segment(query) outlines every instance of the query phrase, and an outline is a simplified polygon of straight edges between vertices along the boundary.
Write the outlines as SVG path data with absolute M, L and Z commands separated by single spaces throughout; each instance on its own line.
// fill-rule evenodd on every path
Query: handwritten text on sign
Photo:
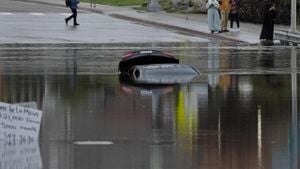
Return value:
M 9 140 L 30 139 L 37 140 L 38 138 L 40 127 L 42 112 L 38 110 L 28 108 L 9 104 L 0 102 L 0 139 Z

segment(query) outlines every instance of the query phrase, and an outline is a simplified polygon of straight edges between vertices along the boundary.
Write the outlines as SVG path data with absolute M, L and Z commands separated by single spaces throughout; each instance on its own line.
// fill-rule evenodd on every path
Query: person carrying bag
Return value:
M 79 0 L 66 0 L 66 6 L 70 8 L 72 12 L 72 15 L 67 18 L 65 18 L 65 22 L 67 26 L 68 25 L 68 21 L 73 18 L 73 26 L 79 26 L 79 24 L 77 22 L 77 12 L 78 4 L 80 3 Z

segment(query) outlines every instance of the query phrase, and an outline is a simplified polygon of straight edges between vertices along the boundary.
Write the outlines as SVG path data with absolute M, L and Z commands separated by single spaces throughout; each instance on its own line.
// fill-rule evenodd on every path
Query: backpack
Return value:
M 66 7 L 69 7 L 71 4 L 71 0 L 65 0 Z

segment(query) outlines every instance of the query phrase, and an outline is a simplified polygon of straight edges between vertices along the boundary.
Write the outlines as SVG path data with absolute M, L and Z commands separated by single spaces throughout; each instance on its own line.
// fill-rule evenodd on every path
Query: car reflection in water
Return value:
M 192 67 L 187 65 L 175 64 L 154 64 L 152 65 L 138 65 L 134 66 L 130 69 L 128 73 L 124 73 L 120 74 L 119 78 L 122 85 L 122 89 L 127 93 L 131 94 L 135 93 L 146 94 L 162 94 L 167 93 L 173 91 L 173 87 L 182 84 L 186 84 L 190 82 L 194 79 L 200 74 L 197 70 Z
M 132 73 L 126 74 L 121 74 L 119 77 L 122 90 L 128 94 L 137 95 L 146 95 L 152 97 L 152 141 L 154 145 L 167 144 L 173 144 L 173 136 L 171 131 L 167 130 L 161 130 L 162 128 L 161 124 L 173 124 L 173 122 L 169 122 L 165 123 L 161 121 L 167 119 L 160 117 L 164 116 L 160 110 L 161 104 L 161 95 L 163 95 L 174 92 L 182 86 L 189 83 L 199 75 L 198 71 L 192 67 L 187 65 L 173 64 L 156 64 L 154 65 L 137 65 L 131 68 Z M 173 121 L 173 118 L 168 118 L 167 120 Z M 172 126 L 166 127 L 172 130 Z
M 187 83 L 197 76 L 199 75 L 199 71 L 191 66 L 187 65 L 179 64 L 179 61 L 173 54 L 156 50 L 142 50 L 140 51 L 131 51 L 126 53 L 122 56 L 122 60 L 119 63 L 119 70 L 121 73 L 122 79 L 128 79 L 134 81 L 135 83 L 156 84 L 168 84 L 183 83 Z

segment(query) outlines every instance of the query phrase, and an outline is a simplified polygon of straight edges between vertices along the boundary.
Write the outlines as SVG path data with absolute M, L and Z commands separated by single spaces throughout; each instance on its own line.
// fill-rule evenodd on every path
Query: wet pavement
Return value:
M 173 30 L 178 30 L 195 34 L 197 36 L 207 36 L 215 38 L 213 39 L 226 40 L 231 40 L 256 44 L 260 43 L 259 38 L 260 33 L 262 25 L 261 24 L 257 24 L 245 22 L 240 22 L 240 30 L 238 31 L 233 28 L 230 32 L 218 34 L 210 34 L 207 25 L 207 15 L 202 13 L 195 14 L 185 13 L 167 13 L 163 11 L 159 12 L 148 12 L 141 10 L 136 10 L 131 7 L 115 6 L 103 5 L 99 4 L 95 5 L 88 3 L 80 2 L 79 9 L 86 11 L 90 11 L 117 18 L 137 23 L 143 23 L 149 26 L 156 26 Z M 54 0 L 50 1 L 46 0 L 26 0 L 23 2 L 56 6 L 59 7 L 64 7 L 64 2 L 60 0 Z M 285 30 L 289 31 L 289 25 L 279 25 L 275 25 L 275 30 Z M 279 39 L 274 42 L 279 43 Z M 300 29 L 299 24 L 296 28 Z
M 47 13 L 33 12 L 19 13 L 21 12 L 13 13 L 0 13 L 0 16 L 4 14 L 4 17 L 0 17 L 0 23 L 2 26 L 0 33 L 0 44 L 21 44 L 42 43 L 46 44 L 52 43 L 56 44 L 61 43 L 100 43 L 104 44 L 107 43 L 138 43 L 183 42 L 203 42 L 208 41 L 207 39 L 185 34 L 179 34 L 175 31 L 154 28 L 143 25 L 134 24 L 128 21 L 122 20 L 99 14 L 91 13 L 80 13 L 80 19 L 81 27 L 73 27 L 71 21 L 67 27 L 64 22 L 64 18 L 71 15 L 67 11 L 59 13 Z M 91 22 L 91 18 L 93 18 L 93 22 Z
M 207 16 L 204 14 L 189 14 L 187 20 L 185 15 L 181 14 L 171 14 L 163 12 L 154 13 L 150 13 L 143 11 L 138 11 L 134 10 L 130 7 L 115 7 L 104 5 L 99 5 L 95 8 L 91 8 L 89 3 L 80 3 L 79 7 L 78 22 L 82 24 L 78 27 L 72 27 L 71 24 L 66 27 L 63 19 L 71 14 L 70 10 L 65 7 L 64 1 L 58 0 L 46 1 L 48 0 L 27 0 L 23 1 L 17 0 L 13 1 L 7 0 L 0 1 L 0 23 L 3 27 L 0 32 L 0 44 L 45 43 L 97 43 L 101 44 L 110 43 L 135 43 L 137 44 L 145 42 L 154 43 L 161 42 L 165 43 L 174 42 L 183 42 L 232 41 L 239 43 L 245 42 L 253 44 L 259 43 L 259 33 L 261 29 L 261 25 L 242 22 L 240 31 L 232 31 L 227 33 L 217 34 L 210 34 L 207 27 Z M 286 28 L 286 26 L 276 25 L 276 28 Z
M 7 103 L 34 102 L 43 113 L 40 135 L 40 141 L 36 143 L 2 142 L 0 153 L 0 168 L 41 168 L 45 169 L 78 168 L 117 168 L 182 169 L 207 168 L 238 169 L 242 168 L 261 169 L 299 169 L 299 143 L 298 86 L 298 70 L 300 51 L 297 47 L 233 46 L 206 43 L 201 46 L 163 47 L 157 49 L 172 51 L 182 63 L 194 66 L 202 73 L 190 82 L 181 84 L 159 85 L 140 85 L 119 79 L 118 66 L 121 55 L 132 48 L 106 48 L 80 49 L 55 47 L 42 49 L 33 48 L 19 49 L 7 47 L 0 50 L 0 93 L 1 101 Z

